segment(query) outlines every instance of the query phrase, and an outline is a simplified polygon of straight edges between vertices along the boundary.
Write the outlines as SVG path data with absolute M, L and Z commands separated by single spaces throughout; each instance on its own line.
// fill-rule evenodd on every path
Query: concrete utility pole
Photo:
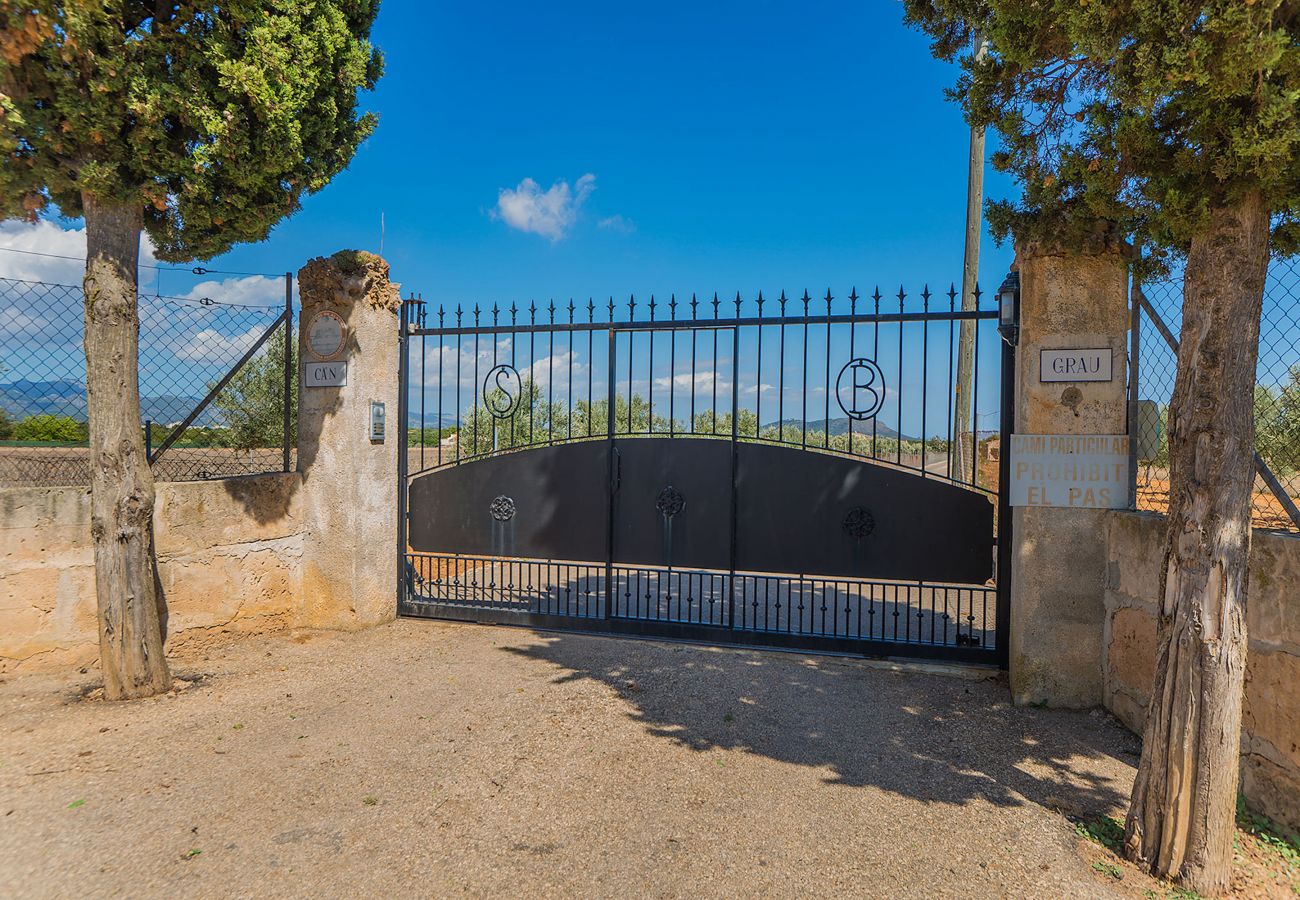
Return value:
M 948 473 L 951 478 L 973 480 L 974 464 L 977 440 L 971 403 L 975 361 L 973 352 L 976 320 L 961 321 L 956 382 L 953 463 L 956 471 Z M 976 310 L 975 291 L 978 277 L 982 218 L 983 186 L 985 162 L 985 132 L 982 126 L 973 126 L 970 133 L 968 168 L 968 184 L 961 307 L 964 312 Z M 977 63 L 986 57 L 989 45 L 987 40 L 975 33 L 974 50 Z M 971 433 L 969 451 L 963 443 L 963 435 Z

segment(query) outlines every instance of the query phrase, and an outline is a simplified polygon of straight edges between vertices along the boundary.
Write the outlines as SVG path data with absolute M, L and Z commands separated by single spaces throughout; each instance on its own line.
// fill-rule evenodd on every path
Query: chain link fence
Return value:
M 1300 532 L 1295 509 L 1300 502 L 1300 258 L 1273 259 L 1269 269 L 1262 309 L 1255 404 L 1257 470 L 1251 518 L 1255 527 Z M 1176 375 L 1176 345 L 1181 331 L 1182 279 L 1175 278 L 1141 286 L 1142 305 L 1138 325 L 1136 364 L 1137 401 L 1131 426 L 1138 462 L 1135 495 L 1137 509 L 1167 511 L 1169 486 L 1167 417 Z
M 144 435 L 156 479 L 167 481 L 211 479 L 292 469 L 296 422 L 296 349 L 292 335 L 292 302 L 286 277 L 281 302 L 269 301 L 279 280 L 267 278 L 260 288 L 261 301 L 200 296 L 175 297 L 140 294 L 139 382 Z M 82 485 L 90 482 L 82 287 L 0 278 L 0 486 Z

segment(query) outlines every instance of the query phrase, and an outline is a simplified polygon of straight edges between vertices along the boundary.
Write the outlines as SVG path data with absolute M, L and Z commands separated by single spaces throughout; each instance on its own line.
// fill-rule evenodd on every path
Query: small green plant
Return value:
M 68 804 L 67 809 L 74 809 L 78 808 L 85 803 L 84 797 L 83 799 L 77 799 Z
M 371 796 L 365 796 L 362 801 L 364 805 L 369 806 L 373 806 L 378 804 L 378 798 Z
M 202 850 L 198 848 L 191 848 L 182 855 L 182 859 L 189 860 L 194 858 L 202 853 Z
M 236 723 L 232 725 L 232 730 L 242 730 L 244 727 L 243 723 Z
M 1118 866 L 1101 861 L 1097 861 L 1092 864 L 1092 868 L 1096 871 L 1100 873 L 1116 880 L 1122 880 L 1123 876 L 1123 872 Z
M 1276 824 L 1266 817 L 1255 813 L 1247 809 L 1244 796 L 1239 794 L 1237 805 L 1237 824 L 1239 829 L 1255 837 L 1263 846 L 1277 854 L 1289 869 L 1300 869 L 1300 843 L 1293 835 L 1289 835 L 1280 830 Z
M 723 722 L 730 723 L 734 721 L 734 715 L 729 712 L 724 715 Z
M 1104 816 L 1093 820 L 1076 822 L 1075 827 L 1076 833 L 1081 837 L 1091 840 L 1112 851 L 1118 853 L 1122 845 L 1124 834 L 1123 825 L 1110 816 Z

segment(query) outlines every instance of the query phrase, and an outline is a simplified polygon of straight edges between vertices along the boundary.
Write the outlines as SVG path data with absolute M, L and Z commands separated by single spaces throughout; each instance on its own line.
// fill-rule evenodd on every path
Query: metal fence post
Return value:
M 1129 509 L 1137 510 L 1138 449 L 1137 444 L 1141 426 L 1138 420 L 1139 414 L 1140 386 L 1140 338 L 1142 289 L 1140 283 L 1130 270 L 1130 339 L 1128 392 L 1129 478 L 1130 494 Z
M 292 342 L 293 333 L 292 310 L 292 272 L 285 272 L 284 345 L 283 386 L 283 470 L 287 472 L 291 471 L 291 411 L 293 375 L 295 363 Z

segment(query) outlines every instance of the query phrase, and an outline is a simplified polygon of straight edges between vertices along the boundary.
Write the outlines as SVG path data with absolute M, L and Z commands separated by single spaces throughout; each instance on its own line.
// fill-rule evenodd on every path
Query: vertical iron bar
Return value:
M 978 488 L 978 446 L 979 416 L 978 412 L 979 364 L 980 320 L 976 319 L 973 323 L 974 334 L 973 338 L 971 375 L 972 385 L 972 397 L 971 420 L 972 425 L 971 472 L 971 485 Z M 977 284 L 976 297 L 977 310 L 979 301 L 978 285 Z
M 397 464 L 398 474 L 397 547 L 397 600 L 399 612 L 402 604 L 408 600 L 406 570 L 407 538 L 407 480 L 408 458 L 406 450 L 408 424 L 407 419 L 409 356 L 409 307 L 404 304 L 399 308 L 400 320 L 399 324 L 398 421 L 398 453 Z
M 928 332 L 930 323 L 928 319 L 922 321 L 923 334 L 921 363 L 922 369 L 921 414 L 921 455 L 920 466 L 923 477 L 927 476 L 926 453 L 927 434 L 926 433 L 928 396 Z M 923 311 L 928 315 L 930 294 L 927 283 L 922 291 Z
M 617 470 L 616 448 L 614 443 L 615 421 L 615 410 L 616 332 L 611 319 L 608 335 L 607 362 L 607 425 L 606 444 L 607 466 L 607 505 L 605 583 L 606 588 L 605 607 L 605 619 L 613 618 L 616 596 L 613 581 L 614 534 Z
M 1009 497 L 1010 467 L 1010 444 L 1015 422 L 1016 383 L 1016 350 L 1004 340 L 1001 350 L 1001 385 L 999 439 L 999 478 L 997 502 L 997 539 L 995 648 L 1000 666 L 1005 669 L 1009 661 L 1009 626 L 1011 599 L 1011 567 L 1013 524 L 1013 514 Z
M 738 393 L 740 330 L 739 326 L 733 326 L 732 386 L 731 471 L 730 541 L 728 619 L 728 627 L 734 629 L 735 615 L 735 593 L 737 550 L 737 522 L 738 504 L 737 500 L 738 482 Z
M 903 386 L 902 372 L 904 340 L 904 324 L 900 317 L 904 311 L 905 292 L 900 284 L 899 299 L 899 306 L 900 320 L 897 325 L 899 334 L 898 363 L 897 413 L 896 426 L 896 463 L 901 465 L 901 452 L 903 440 L 902 406 Z
M 1128 381 L 1128 420 L 1129 448 L 1128 470 L 1130 493 L 1128 509 L 1137 509 L 1137 483 L 1138 471 L 1137 442 L 1140 426 L 1138 421 L 1140 393 L 1140 336 L 1142 287 L 1137 278 L 1133 278 L 1131 286 L 1130 308 L 1130 343 Z
M 283 396 L 282 400 L 283 410 L 283 452 L 282 457 L 283 471 L 287 472 L 291 471 L 292 430 L 291 413 L 293 372 L 295 368 L 292 341 L 293 332 L 292 313 L 292 273 L 285 272 L 285 310 L 284 314 L 285 326 L 283 373 Z
M 826 295 L 827 313 L 826 339 L 825 354 L 825 385 L 823 430 L 824 434 L 824 448 L 829 450 L 830 430 L 830 421 L 829 417 L 830 403 L 830 364 L 832 333 L 832 327 L 830 322 L 832 298 L 829 288 Z M 823 630 L 825 625 L 823 614 Z

